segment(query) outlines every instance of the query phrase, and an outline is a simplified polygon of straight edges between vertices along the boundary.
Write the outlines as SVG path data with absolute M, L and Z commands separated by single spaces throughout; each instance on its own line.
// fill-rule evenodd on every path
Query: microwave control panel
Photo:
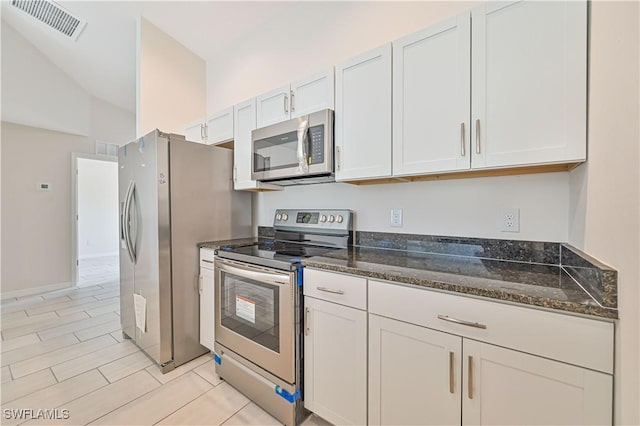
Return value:
M 324 162 L 324 149 L 325 145 L 324 141 L 325 137 L 324 125 L 317 125 L 309 128 L 309 141 L 308 164 L 311 165 L 316 164 L 320 164 Z

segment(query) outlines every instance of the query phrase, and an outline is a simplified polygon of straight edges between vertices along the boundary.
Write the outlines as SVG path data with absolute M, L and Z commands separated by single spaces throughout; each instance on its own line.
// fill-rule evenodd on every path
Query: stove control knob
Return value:
M 288 219 L 288 215 L 285 213 L 282 214 L 282 219 L 283 221 L 287 221 Z
M 338 223 L 342 223 L 343 221 L 343 217 L 342 215 L 338 215 L 336 219 L 337 224 Z
M 327 216 L 325 215 L 321 215 L 320 220 L 320 222 L 326 222 L 327 220 Z
M 279 213 L 277 214 L 276 215 L 276 220 L 279 221 L 282 219 L 282 215 Z
M 333 223 L 335 221 L 335 217 L 333 215 L 329 215 L 328 221 L 329 223 Z

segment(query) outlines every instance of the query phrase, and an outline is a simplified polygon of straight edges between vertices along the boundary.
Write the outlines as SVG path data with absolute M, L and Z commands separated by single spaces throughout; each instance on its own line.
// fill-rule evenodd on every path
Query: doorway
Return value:
M 75 214 L 73 220 L 75 232 L 74 239 L 74 255 L 73 262 L 75 271 L 74 275 L 76 286 L 87 286 L 110 283 L 119 281 L 119 222 L 118 199 L 118 168 L 117 157 L 75 154 L 74 158 L 75 192 Z

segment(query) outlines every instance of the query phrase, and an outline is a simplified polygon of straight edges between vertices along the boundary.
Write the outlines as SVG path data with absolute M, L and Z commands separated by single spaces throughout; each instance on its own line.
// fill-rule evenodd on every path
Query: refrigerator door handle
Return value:
M 137 193 L 135 182 L 132 182 L 132 187 L 129 204 L 129 242 L 131 249 L 131 253 L 133 264 L 137 263 L 137 255 L 136 242 L 138 238 L 138 232 L 139 227 L 138 218 L 138 211 L 136 203 L 137 201 L 136 193 Z M 132 235 L 131 230 L 131 225 L 132 221 L 134 223 L 135 235 Z M 133 208 L 133 215 L 131 212 Z
M 123 221 L 122 225 L 128 254 L 130 259 L 133 264 L 135 261 L 132 249 L 130 237 L 130 203 L 133 191 L 134 183 L 135 182 L 131 181 L 130 182 L 125 199 L 123 217 Z

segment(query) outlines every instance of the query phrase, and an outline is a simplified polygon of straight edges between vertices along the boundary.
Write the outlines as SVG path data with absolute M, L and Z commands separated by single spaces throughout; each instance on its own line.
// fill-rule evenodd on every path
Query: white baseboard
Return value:
M 114 252 L 102 253 L 87 255 L 83 255 L 79 256 L 79 259 L 82 260 L 98 258 L 105 257 L 109 257 L 118 256 L 120 252 Z
M 42 286 L 23 289 L 0 293 L 0 299 L 4 300 L 7 299 L 28 296 L 57 290 L 72 287 L 72 283 L 68 282 L 60 283 Z

